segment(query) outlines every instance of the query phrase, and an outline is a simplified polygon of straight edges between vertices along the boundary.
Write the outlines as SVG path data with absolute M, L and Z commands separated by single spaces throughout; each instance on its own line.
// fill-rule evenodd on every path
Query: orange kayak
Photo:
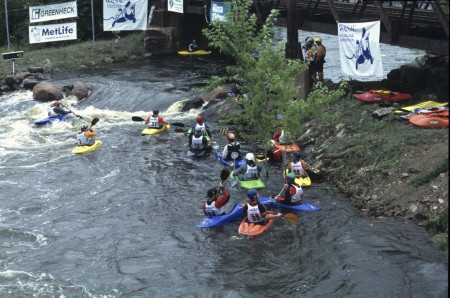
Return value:
M 244 219 L 241 223 L 238 230 L 238 233 L 242 235 L 253 236 L 259 235 L 265 231 L 270 228 L 274 221 L 273 219 L 269 219 L 264 225 L 259 224 L 249 223 Z
M 275 144 L 275 147 L 280 150 L 286 152 L 296 152 L 300 151 L 300 149 L 298 145 L 294 143 L 288 144 L 281 144 L 274 140 Z
M 431 111 L 431 112 L 415 114 L 406 117 L 409 121 L 411 123 L 417 126 L 427 128 L 449 128 L 449 112 L 447 108 L 443 110 Z

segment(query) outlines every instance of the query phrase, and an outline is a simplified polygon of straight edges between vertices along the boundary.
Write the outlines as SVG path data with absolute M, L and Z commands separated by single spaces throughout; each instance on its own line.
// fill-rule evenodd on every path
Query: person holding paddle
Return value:
M 239 180 L 255 180 L 261 178 L 260 174 L 262 170 L 262 166 L 260 163 L 256 164 L 255 159 L 255 157 L 253 153 L 247 153 L 245 157 L 247 161 L 247 163 L 239 167 L 233 174 L 239 178 Z
M 84 125 L 81 127 L 81 131 L 77 133 L 77 145 L 80 146 L 90 146 L 94 144 L 95 142 L 95 137 L 97 134 L 93 129 L 92 131 L 92 127 L 98 120 L 98 118 L 94 118 L 91 125 L 90 126 Z
M 230 195 L 227 189 L 221 183 L 219 188 L 211 188 L 207 190 L 207 200 L 204 202 L 203 207 L 204 214 L 209 217 L 223 215 L 226 213 L 225 206 L 228 202 L 230 198 Z
M 258 202 L 259 192 L 255 189 L 250 189 L 247 193 L 247 197 L 250 201 L 243 206 L 244 218 L 248 223 L 261 224 L 265 225 L 266 220 L 279 217 L 283 217 L 281 213 L 275 213 L 267 210 L 266 206 Z
M 159 117 L 159 110 L 153 110 L 153 114 L 150 116 L 145 120 L 144 124 L 149 124 L 149 128 L 157 129 L 161 129 L 164 125 L 168 125 L 168 123 L 161 117 Z
M 304 203 L 303 198 L 303 190 L 300 186 L 295 183 L 295 175 L 292 173 L 288 173 L 285 178 L 285 182 L 282 192 L 284 189 L 284 195 L 279 194 L 275 199 L 279 202 L 286 205 L 299 205 Z
M 57 101 L 56 101 L 52 103 L 48 111 L 48 117 L 51 118 L 57 117 L 63 115 L 65 115 L 70 113 L 72 112 L 68 110 L 62 107 L 61 108 L 61 103 Z
M 307 173 L 305 172 L 311 167 L 305 161 L 301 159 L 301 155 L 300 152 L 293 152 L 292 155 L 292 161 L 287 164 L 286 168 L 287 170 L 295 175 L 296 178 L 302 177 L 303 178 L 307 177 Z

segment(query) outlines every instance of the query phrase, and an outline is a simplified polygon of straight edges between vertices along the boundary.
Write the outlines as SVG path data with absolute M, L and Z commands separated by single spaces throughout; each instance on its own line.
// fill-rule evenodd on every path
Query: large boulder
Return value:
M 203 100 L 204 102 L 208 102 L 215 99 L 223 99 L 227 97 L 227 94 L 231 92 L 232 91 L 230 87 L 226 86 L 221 86 L 216 88 L 210 92 L 208 92 L 200 94 L 199 98 Z
M 73 84 L 68 86 L 64 86 L 63 88 L 63 92 L 65 92 L 66 96 L 72 96 L 70 95 L 76 96 L 78 100 L 82 100 L 86 98 L 91 93 L 92 89 L 87 83 L 81 81 L 77 81 Z
M 35 100 L 47 102 L 48 101 L 60 100 L 63 98 L 63 94 L 60 88 L 48 82 L 40 82 L 33 87 L 33 97 Z

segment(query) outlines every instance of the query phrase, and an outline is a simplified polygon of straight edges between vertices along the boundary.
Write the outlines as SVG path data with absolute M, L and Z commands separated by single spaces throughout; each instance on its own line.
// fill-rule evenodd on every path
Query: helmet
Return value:
M 81 128 L 81 131 L 83 131 L 89 128 L 88 127 L 87 125 L 83 125 Z
M 196 122 L 202 122 L 203 121 L 203 117 L 199 115 L 199 116 L 196 117 Z
M 227 135 L 227 139 L 233 140 L 234 138 L 235 140 L 235 135 L 232 133 L 228 133 Z
M 58 106 L 58 107 L 62 104 L 60 102 L 56 101 L 52 103 L 52 106 Z
M 215 196 L 218 192 L 217 188 L 211 188 L 207 190 L 207 197 L 209 198 L 213 198 L 213 196 Z
M 300 152 L 296 151 L 298 152 L 294 152 L 292 153 L 292 157 L 298 158 L 298 160 L 301 156 Z
M 292 181 L 292 183 L 295 179 L 295 175 L 293 173 L 289 173 L 286 175 L 286 179 L 289 181 Z
M 247 153 L 245 157 L 245 159 L 247 159 L 249 161 L 255 161 L 255 157 L 253 153 Z
M 316 44 L 317 43 L 321 43 L 321 39 L 322 38 L 318 37 L 316 38 L 315 39 Z
M 250 189 L 249 191 L 248 189 L 247 196 L 250 200 L 251 199 L 255 198 L 258 193 L 259 192 L 255 189 Z
M 153 114 L 158 115 L 159 114 L 159 110 L 153 110 Z
M 311 37 L 307 37 L 305 40 L 306 44 L 313 44 L 314 42 L 314 41 Z

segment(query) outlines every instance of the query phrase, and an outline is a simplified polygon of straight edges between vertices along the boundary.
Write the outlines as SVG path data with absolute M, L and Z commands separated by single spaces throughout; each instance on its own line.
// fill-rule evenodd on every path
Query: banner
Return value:
M 77 22 L 72 23 L 58 24 L 54 24 L 35 26 L 29 26 L 29 38 L 30 44 L 50 42 L 58 41 L 71 40 L 77 39 Z
M 170 11 L 179 13 L 183 13 L 183 0 L 168 0 L 168 11 Z
M 226 15 L 231 9 L 231 2 L 219 2 L 211 1 L 210 18 L 211 21 L 219 20 L 220 21 L 226 21 Z
M 338 35 L 340 52 L 341 72 L 344 76 L 352 76 L 369 77 L 367 76 L 383 77 L 383 73 L 382 64 L 379 41 L 380 35 L 380 21 L 374 21 L 376 22 L 354 23 L 338 23 Z
M 77 17 L 77 6 L 76 1 L 70 2 L 40 6 L 29 7 L 29 13 L 30 23 L 43 22 L 54 20 L 69 18 Z
M 139 30 L 147 30 L 147 22 L 148 0 L 132 0 L 128 1 L 124 0 L 103 0 L 103 31 L 116 31 Z

